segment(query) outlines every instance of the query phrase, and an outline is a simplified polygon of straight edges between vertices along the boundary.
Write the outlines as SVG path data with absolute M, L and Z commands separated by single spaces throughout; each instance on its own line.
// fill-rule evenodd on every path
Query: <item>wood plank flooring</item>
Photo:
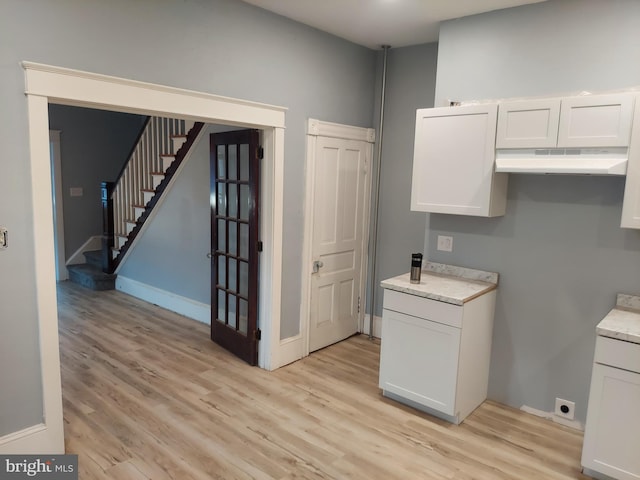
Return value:
M 363 336 L 354 337 L 271 373 L 249 366 L 209 341 L 209 327 L 115 291 L 94 292 L 65 281 L 58 289 L 66 452 L 79 454 L 80 479 L 156 480 L 173 479 L 435 479 L 584 479 L 580 472 L 581 433 L 492 402 L 486 402 L 459 427 L 383 398 L 377 386 L 379 345 Z

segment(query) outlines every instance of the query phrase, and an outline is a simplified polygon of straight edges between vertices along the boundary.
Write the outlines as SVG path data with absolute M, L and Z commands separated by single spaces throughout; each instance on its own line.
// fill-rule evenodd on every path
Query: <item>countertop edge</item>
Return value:
M 459 306 L 463 306 L 466 303 L 497 288 L 496 283 L 487 282 L 479 280 L 432 272 L 424 272 L 424 275 L 439 278 L 454 280 L 463 283 L 475 285 L 479 287 L 484 287 L 469 295 L 462 297 L 456 297 L 413 287 L 404 283 L 408 278 L 408 274 L 405 274 L 387 279 L 380 282 L 382 288 L 404 293 Z M 398 283 L 402 277 L 403 284 Z
M 596 326 L 596 333 L 600 336 L 630 342 L 636 344 L 640 344 L 640 310 L 628 307 L 628 303 L 623 300 L 622 302 L 617 304 Z

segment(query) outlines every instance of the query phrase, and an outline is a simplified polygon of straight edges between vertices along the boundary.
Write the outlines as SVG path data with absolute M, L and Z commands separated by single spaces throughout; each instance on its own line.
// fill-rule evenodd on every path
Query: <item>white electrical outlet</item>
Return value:
M 437 240 L 437 250 L 439 251 L 452 252 L 453 248 L 453 238 L 452 236 L 448 236 L 438 235 Z
M 561 417 L 571 420 L 574 420 L 575 403 L 570 401 L 559 398 L 555 398 L 555 409 L 554 414 Z

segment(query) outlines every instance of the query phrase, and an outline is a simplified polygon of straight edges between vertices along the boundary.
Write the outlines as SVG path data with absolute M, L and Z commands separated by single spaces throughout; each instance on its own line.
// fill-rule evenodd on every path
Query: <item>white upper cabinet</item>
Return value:
M 510 102 L 499 104 L 499 110 L 496 139 L 496 148 L 554 148 L 557 144 L 558 128 L 560 113 L 560 98 L 548 99 Z
M 635 103 L 634 122 L 631 134 L 631 138 L 629 147 L 626 179 L 622 211 L 621 227 L 640 229 L 640 95 Z
M 624 94 L 597 95 L 510 102 L 501 103 L 499 109 L 496 145 L 498 149 L 535 148 L 568 148 L 621 147 L 628 146 L 633 115 L 634 94 Z
M 417 211 L 490 217 L 504 215 L 506 206 L 507 174 L 499 174 L 494 172 L 497 104 L 478 105 L 421 109 L 417 110 L 412 184 L 411 209 Z

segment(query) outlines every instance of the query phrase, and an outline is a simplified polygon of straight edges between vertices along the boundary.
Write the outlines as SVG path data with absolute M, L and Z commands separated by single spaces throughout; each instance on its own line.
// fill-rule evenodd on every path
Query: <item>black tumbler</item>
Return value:
M 422 262 L 423 255 L 420 253 L 413 253 L 411 259 L 410 283 L 415 284 L 419 284 L 421 276 Z

